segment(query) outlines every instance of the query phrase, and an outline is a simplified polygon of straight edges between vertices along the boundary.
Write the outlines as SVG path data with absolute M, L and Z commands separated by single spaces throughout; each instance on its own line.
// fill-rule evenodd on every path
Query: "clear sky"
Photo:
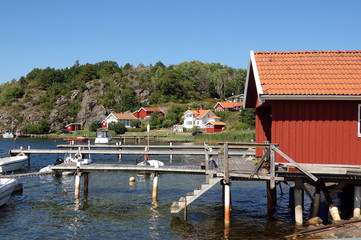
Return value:
M 78 59 L 81 64 L 110 60 L 115 61 L 121 66 L 129 63 L 135 66 L 141 63 L 147 65 L 162 61 L 165 65 L 176 64 L 185 61 L 197 60 L 210 63 L 215 62 L 235 68 L 247 68 L 249 50 L 262 51 L 334 50 L 361 50 L 361 0 L 292 0 L 282 1 L 278 0 L 250 1 L 232 0 L 228 1 L 200 0 L 123 0 L 104 0 L 100 1 L 86 0 L 13 0 L 0 2 L 0 84 L 25 75 L 35 68 L 64 68 L 72 66 Z

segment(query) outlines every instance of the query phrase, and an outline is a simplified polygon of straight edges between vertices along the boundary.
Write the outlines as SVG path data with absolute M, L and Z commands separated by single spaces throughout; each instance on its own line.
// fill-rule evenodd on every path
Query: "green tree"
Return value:
M 82 69 L 80 76 L 80 78 L 83 82 L 87 82 L 97 78 L 98 77 L 97 72 L 97 71 L 96 67 L 92 64 L 87 64 L 83 66 Z
M 90 131 L 95 132 L 101 127 L 101 125 L 99 121 L 93 121 L 90 126 L 89 129 Z
M 132 111 L 139 107 L 139 101 L 134 90 L 132 86 L 128 85 L 126 85 L 122 91 L 120 95 L 122 100 L 122 104 L 121 111 L 125 111 L 130 110 Z
M 111 130 L 115 131 L 115 133 L 119 135 L 120 134 L 124 134 L 126 131 L 127 130 L 124 123 L 120 122 L 113 122 L 109 124 L 109 130 Z
M 255 126 L 255 109 L 244 109 L 246 110 L 242 110 L 242 111 L 239 115 L 239 121 L 244 123 L 248 124 L 249 127 L 254 128 Z
M 134 128 L 135 127 L 136 128 L 140 128 L 141 124 L 141 121 L 137 119 L 135 120 L 133 120 L 130 125 L 130 126 Z

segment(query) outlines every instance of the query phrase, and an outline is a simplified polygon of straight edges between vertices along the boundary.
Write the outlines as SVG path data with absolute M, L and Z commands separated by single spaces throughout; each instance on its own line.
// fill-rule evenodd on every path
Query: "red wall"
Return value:
M 271 108 L 269 107 L 262 107 L 264 106 L 256 108 L 256 142 L 259 143 L 264 143 L 262 142 L 267 141 L 271 142 L 271 125 L 272 121 L 271 116 Z M 258 157 L 262 157 L 264 148 L 256 148 L 256 156 Z
M 223 107 L 222 107 L 219 103 L 215 109 L 217 111 L 224 111 Z
M 358 104 L 361 102 L 349 101 L 272 101 L 272 143 L 279 143 L 279 149 L 299 163 L 336 164 L 361 165 L 361 138 L 358 137 Z M 276 161 L 286 161 L 277 154 L 276 153 Z M 262 139 L 261 129 L 258 129 L 260 137 L 257 141 Z M 260 121 L 256 121 L 256 129 L 260 126 Z

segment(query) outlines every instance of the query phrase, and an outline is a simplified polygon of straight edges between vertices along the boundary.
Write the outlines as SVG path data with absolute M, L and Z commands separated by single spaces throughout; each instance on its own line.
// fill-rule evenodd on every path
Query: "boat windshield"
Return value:
M 107 138 L 108 136 L 108 132 L 104 131 L 100 131 L 102 132 L 97 132 L 96 137 L 99 138 Z

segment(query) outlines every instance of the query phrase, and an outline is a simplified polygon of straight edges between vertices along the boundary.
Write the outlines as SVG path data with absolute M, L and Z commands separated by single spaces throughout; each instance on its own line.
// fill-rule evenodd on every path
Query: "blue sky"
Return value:
M 361 50 L 361 1 L 355 0 L 322 1 L 296 0 L 281 1 L 275 0 L 255 1 L 222 1 L 184 0 L 180 1 L 164 0 L 141 0 L 123 1 L 119 0 L 85 1 L 64 0 L 60 1 L 48 0 L 14 0 L 0 2 L 0 84 L 28 74 L 34 68 L 63 68 L 72 66 L 77 59 L 82 64 L 109 60 L 116 61 L 121 67 L 128 63 L 136 66 L 141 63 L 147 65 L 162 61 L 165 65 L 176 64 L 185 61 L 197 60 L 210 63 L 215 62 L 235 68 L 247 68 L 249 51 L 348 50 Z

